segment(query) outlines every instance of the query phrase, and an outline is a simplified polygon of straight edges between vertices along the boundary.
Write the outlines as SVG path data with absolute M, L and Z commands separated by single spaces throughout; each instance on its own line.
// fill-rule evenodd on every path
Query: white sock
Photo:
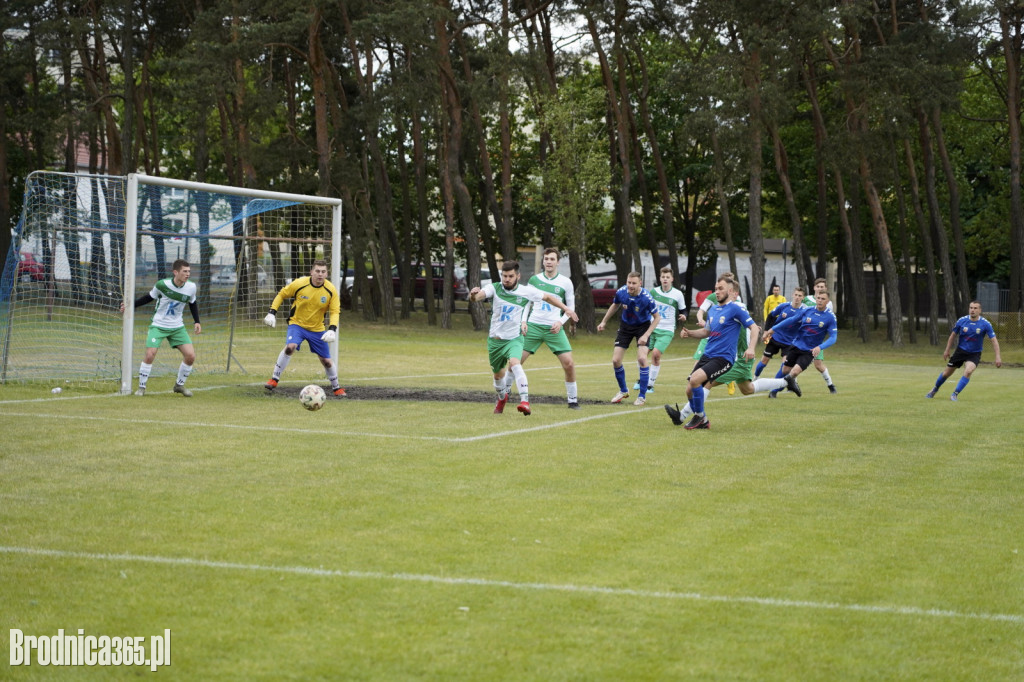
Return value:
M 331 384 L 332 389 L 338 389 L 340 386 L 338 378 L 338 374 L 337 365 L 332 364 L 331 368 L 326 368 L 326 375 Z
M 524 370 L 521 365 L 517 364 L 511 366 L 511 372 L 514 376 L 515 381 L 520 398 L 521 401 L 528 402 L 528 381 Z
M 504 391 L 510 394 L 514 381 L 514 373 L 509 369 L 504 376 Z
M 565 384 L 567 396 L 567 400 L 570 402 L 578 402 L 577 384 L 575 381 L 571 382 L 566 381 Z
M 755 393 L 766 392 L 773 390 L 779 390 L 784 389 L 788 386 L 783 378 L 759 378 L 753 382 L 754 390 Z
M 272 377 L 276 380 L 280 380 L 283 372 L 289 363 L 291 358 L 284 350 L 282 350 L 276 362 Z
M 149 364 L 142 362 L 139 369 L 139 388 L 144 389 L 152 370 L 152 364 Z
M 506 389 L 505 383 L 508 372 L 506 372 L 506 375 L 500 378 L 496 378 L 492 381 L 499 398 L 502 397 Z
M 192 371 L 193 367 L 182 362 L 179 367 L 176 381 L 177 385 L 183 385 Z
M 822 372 L 822 376 L 827 385 L 831 385 L 832 383 L 829 372 L 828 372 L 827 368 Z
M 660 371 L 660 364 L 658 365 L 651 365 L 649 368 L 649 377 L 648 386 L 653 387 Z
M 691 407 L 688 402 L 684 404 L 681 413 L 681 419 L 685 421 L 689 419 L 689 418 L 693 416 L 693 411 Z

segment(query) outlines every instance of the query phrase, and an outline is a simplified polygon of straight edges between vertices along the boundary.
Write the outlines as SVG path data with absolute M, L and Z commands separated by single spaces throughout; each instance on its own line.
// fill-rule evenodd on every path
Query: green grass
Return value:
M 707 406 L 713 429 L 694 433 L 672 426 L 660 404 L 680 401 L 694 343 L 676 339 L 647 408 L 590 404 L 578 413 L 553 405 L 537 405 L 533 416 L 491 415 L 491 403 L 331 400 L 321 412 L 307 413 L 294 401 L 263 395 L 262 385 L 282 338 L 272 332 L 242 344 L 249 374 L 195 376 L 191 401 L 169 393 L 171 377 L 154 378 L 146 398 L 112 397 L 109 389 L 72 384 L 57 398 L 39 384 L 0 386 L 0 637 L 13 627 L 38 636 L 67 632 L 148 637 L 172 629 L 172 665 L 158 675 L 178 679 L 385 679 L 1018 680 L 1024 677 L 1024 469 L 1021 458 L 1024 349 L 1003 347 L 1004 368 L 982 365 L 957 405 L 948 400 L 954 377 L 934 401 L 923 398 L 941 368 L 941 346 L 891 350 L 883 343 L 860 344 L 847 331 L 827 360 L 840 393 L 831 397 L 813 369 L 801 378 L 805 396 L 731 398 L 719 387 Z M 451 333 L 425 327 L 421 315 L 397 328 L 366 324 L 346 313 L 341 336 L 342 385 L 491 390 L 483 334 L 468 330 L 468 315 L 457 315 Z M 616 391 L 609 363 L 613 335 L 607 333 L 574 341 L 581 395 L 606 400 Z M 148 673 L 148 668 L 60 669 L 3 667 L 3 679 L 54 679 L 68 675 L 122 678 Z M 562 395 L 561 372 L 544 353 L 526 363 L 532 393 Z M 319 380 L 316 360 L 303 352 L 289 366 L 288 386 Z

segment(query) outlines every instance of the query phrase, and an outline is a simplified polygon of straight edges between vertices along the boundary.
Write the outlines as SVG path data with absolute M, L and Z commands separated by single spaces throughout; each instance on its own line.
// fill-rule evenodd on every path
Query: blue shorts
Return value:
M 321 358 L 331 358 L 330 348 L 327 343 L 321 340 L 324 331 L 310 331 L 298 325 L 290 324 L 287 330 L 286 344 L 296 344 L 297 348 L 301 347 L 303 341 L 307 341 L 309 346 L 309 350 Z

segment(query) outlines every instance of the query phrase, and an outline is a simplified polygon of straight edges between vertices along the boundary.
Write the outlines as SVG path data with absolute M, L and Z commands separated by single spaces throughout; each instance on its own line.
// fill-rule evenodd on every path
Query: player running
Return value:
M 828 308 L 830 295 L 825 291 L 815 293 L 816 307 L 812 309 L 802 309 L 801 313 L 775 325 L 764 337 L 767 344 L 776 334 L 791 329 L 799 330 L 787 353 L 783 368 L 784 372 L 796 378 L 825 349 L 836 343 L 838 326 L 835 316 Z M 775 398 L 777 391 L 772 391 L 768 397 Z
M 828 389 L 831 394 L 837 394 L 837 389 L 833 383 L 828 369 L 824 362 L 824 351 L 813 357 L 813 363 L 815 368 L 821 375 L 826 384 Z M 823 278 L 817 278 L 813 283 L 813 292 L 815 295 L 821 292 L 828 294 L 827 281 Z M 816 304 L 815 298 L 811 297 L 807 297 L 804 301 L 805 308 L 814 308 Z M 827 307 L 827 311 L 834 314 L 833 304 L 830 299 Z
M 565 313 L 571 321 L 578 321 L 578 315 L 561 300 L 532 286 L 520 284 L 520 267 L 517 261 L 507 261 L 502 265 L 500 286 L 489 283 L 482 287 L 474 287 L 469 293 L 469 301 L 494 300 L 488 340 L 488 355 L 498 399 L 494 409 L 494 414 L 501 414 L 511 393 L 510 379 L 514 378 L 521 401 L 517 408 L 525 417 L 531 414 L 527 377 L 521 365 L 523 350 L 523 340 L 521 329 L 524 311 L 528 304 L 545 302 Z
M 805 291 L 802 287 L 798 286 L 793 289 L 792 299 L 777 306 L 767 315 L 765 325 L 766 331 L 772 329 L 777 324 L 795 315 L 799 315 L 804 306 L 805 300 Z M 762 358 L 757 364 L 754 371 L 754 376 L 759 377 L 764 369 L 776 353 L 781 353 L 780 358 L 784 360 L 788 347 L 792 344 L 794 337 L 794 330 L 785 330 L 774 334 L 766 343 Z M 775 378 L 781 378 L 784 373 L 780 366 Z
M 641 274 L 635 271 L 628 274 L 625 286 L 618 289 L 612 302 L 597 328 L 598 332 L 602 332 L 610 318 L 622 307 L 622 313 L 613 351 L 612 364 L 619 390 L 610 402 L 618 404 L 629 397 L 624 370 L 622 363 L 625 351 L 635 338 L 637 343 L 637 360 L 639 368 L 639 395 L 633 405 L 642 406 L 646 403 L 646 394 L 649 383 L 648 353 L 650 336 L 661 320 L 657 304 L 651 296 L 641 285 Z
M 275 328 L 277 311 L 286 299 L 292 298 L 293 302 L 289 312 L 286 345 L 279 355 L 270 380 L 264 385 L 269 391 L 277 387 L 283 373 L 294 353 L 306 341 L 311 352 L 316 354 L 324 368 L 334 396 L 346 396 L 345 390 L 340 387 L 336 365 L 331 356 L 330 344 L 336 341 L 340 314 L 340 303 L 336 288 L 327 278 L 328 266 L 326 260 L 314 260 L 310 275 L 293 280 L 278 292 L 264 321 L 267 326 Z M 329 316 L 329 327 L 324 325 L 325 314 Z
M 784 389 L 792 390 L 801 396 L 800 389 L 794 377 L 787 375 L 781 378 L 752 380 L 753 354 L 748 354 L 747 350 L 752 343 L 756 345 L 757 339 L 752 328 L 740 331 L 737 341 L 736 351 L 737 359 L 729 370 L 698 390 L 703 391 L 705 401 L 713 387 L 733 383 L 740 388 L 741 394 L 746 395 Z M 680 426 L 693 417 L 692 407 L 687 402 L 681 411 L 677 403 L 674 407 L 665 404 L 665 410 L 675 425 Z M 731 281 L 729 302 L 734 302 L 745 308 L 744 304 L 739 299 L 738 283 Z
M 956 402 L 960 393 L 967 385 L 973 373 L 979 364 L 985 336 L 991 339 L 995 355 L 995 367 L 1002 367 L 1000 347 L 993 328 L 989 321 L 981 316 L 982 306 L 976 299 L 969 304 L 969 314 L 957 320 L 948 339 L 943 358 L 947 361 L 947 365 L 939 375 L 932 390 L 926 394 L 926 398 L 933 398 L 937 390 L 954 372 L 956 368 L 964 367 L 963 374 L 949 399 Z M 950 355 L 954 340 L 958 340 L 956 351 Z
M 693 416 L 685 425 L 685 429 L 707 429 L 711 426 L 704 410 L 705 394 L 702 387 L 727 374 L 737 359 L 737 347 L 741 331 L 749 328 L 755 339 L 761 331 L 743 305 L 731 300 L 731 290 L 734 280 L 722 276 L 716 282 L 715 293 L 718 300 L 727 302 L 712 306 L 708 311 L 706 326 L 695 330 L 681 328 L 680 338 L 707 338 L 708 342 L 690 377 L 686 393 Z M 749 346 L 742 357 L 752 362 L 754 355 L 754 349 Z M 678 418 L 678 409 L 674 417 L 671 406 L 665 405 L 666 411 L 675 423 Z
M 192 397 L 192 392 L 183 386 L 192 370 L 196 355 L 183 321 L 184 306 L 188 305 L 194 324 L 194 334 L 202 334 L 197 302 L 197 286 L 190 280 L 190 265 L 186 260 L 178 259 L 172 265 L 172 277 L 159 280 L 149 292 L 135 301 L 134 308 L 156 300 L 156 308 L 148 331 L 144 360 L 140 364 L 137 396 L 145 395 L 147 382 L 152 370 L 152 364 L 162 343 L 165 338 L 171 347 L 180 350 L 182 357 L 173 391 L 185 397 Z M 123 313 L 126 307 L 123 301 L 118 309 Z
M 559 312 L 557 308 L 546 302 L 542 302 L 536 305 L 531 304 L 529 313 L 524 318 L 522 331 L 525 336 L 523 343 L 523 350 L 520 362 L 523 363 L 544 344 L 556 355 L 564 371 L 568 408 L 579 409 L 575 369 L 572 353 L 572 349 L 563 326 L 570 319 L 568 314 Z M 556 248 L 550 247 L 544 250 L 542 259 L 543 273 L 532 276 L 527 285 L 559 298 L 571 312 L 575 310 L 574 286 L 569 278 L 557 271 L 561 252 Z

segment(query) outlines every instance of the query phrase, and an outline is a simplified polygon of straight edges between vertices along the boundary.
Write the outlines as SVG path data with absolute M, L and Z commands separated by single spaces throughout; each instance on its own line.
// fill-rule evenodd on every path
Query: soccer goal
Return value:
M 170 273 L 175 260 L 184 259 L 191 265 L 191 280 L 197 284 L 202 335 L 194 335 L 189 311 L 183 317 L 198 354 L 193 373 L 247 372 L 256 363 L 265 374 L 283 342 L 282 334 L 265 328 L 261 322 L 278 290 L 294 278 L 307 275 L 315 259 L 327 260 L 331 280 L 343 294 L 347 288 L 341 278 L 342 248 L 342 211 L 340 199 L 255 190 L 141 175 L 115 176 L 36 172 L 27 177 L 24 206 L 0 282 L 0 381 L 118 381 L 120 393 L 130 393 L 133 374 L 142 355 L 153 304 L 134 310 L 132 303 Z M 166 346 L 159 351 L 151 377 L 175 375 L 181 355 Z M 124 315 L 118 311 L 121 301 L 127 303 Z

